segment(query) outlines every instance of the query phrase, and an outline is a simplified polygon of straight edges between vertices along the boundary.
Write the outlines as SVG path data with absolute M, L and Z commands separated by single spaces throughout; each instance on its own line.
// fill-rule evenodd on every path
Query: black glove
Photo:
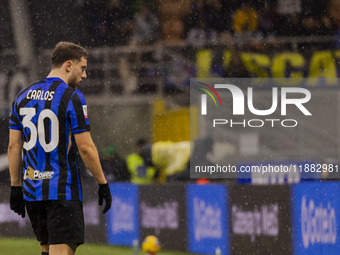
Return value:
M 10 209 L 12 210 L 23 218 L 25 217 L 25 205 L 23 197 L 23 191 L 21 186 L 11 186 L 10 203 Z
M 103 201 L 105 198 L 105 206 L 103 211 L 101 212 L 104 214 L 110 209 L 112 200 L 111 192 L 109 187 L 108 183 L 104 184 L 99 184 L 99 189 L 98 193 L 99 197 L 99 206 L 103 205 Z

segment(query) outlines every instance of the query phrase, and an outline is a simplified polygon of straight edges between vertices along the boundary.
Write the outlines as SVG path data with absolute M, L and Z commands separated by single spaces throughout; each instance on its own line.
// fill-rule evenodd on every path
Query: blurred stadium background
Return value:
M 339 71 L 340 45 L 340 0 L 256 0 L 252 1 L 220 0 L 144 0 L 73 0 L 46 1 L 42 0 L 0 0 L 0 178 L 2 194 L 0 209 L 1 237 L 33 237 L 27 220 L 18 219 L 9 211 L 8 200 L 9 182 L 6 153 L 8 141 L 7 121 L 12 101 L 19 90 L 35 80 L 46 76 L 49 71 L 51 50 L 57 42 L 63 40 L 79 43 L 89 50 L 87 78 L 79 88 L 85 95 L 89 108 L 89 115 L 93 138 L 101 155 L 109 144 L 114 146 L 123 158 L 134 151 L 135 142 L 142 137 L 150 144 L 167 141 L 176 143 L 205 138 L 208 132 L 202 122 L 197 121 L 190 133 L 190 116 L 197 111 L 196 105 L 190 105 L 190 78 L 313 78 L 319 81 L 306 87 L 312 91 L 313 99 L 308 105 L 313 114 L 313 120 L 302 120 L 297 132 L 281 128 L 277 129 L 265 128 L 255 132 L 248 129 L 221 129 L 219 134 L 226 139 L 213 138 L 213 150 L 208 160 L 220 164 L 297 163 L 338 164 L 340 157 Z M 195 179 L 154 185 L 112 184 L 116 200 L 108 218 L 102 217 L 97 210 L 93 182 L 85 182 L 85 204 L 89 242 L 129 246 L 137 238 L 140 242 L 148 234 L 158 235 L 165 248 L 207 254 L 275 254 L 338 254 L 340 250 L 339 203 L 340 196 L 338 182 L 319 182 L 333 176 L 324 176 L 314 175 L 314 182 L 295 180 L 299 184 L 271 185 L 243 185 L 236 179 L 209 180 L 213 185 L 198 187 L 194 185 Z M 254 102 L 261 102 L 266 107 L 271 95 L 266 89 L 256 92 Z M 114 229 L 115 221 L 126 222 Z M 173 175 L 165 169 L 165 175 Z M 188 171 L 184 168 L 177 171 Z

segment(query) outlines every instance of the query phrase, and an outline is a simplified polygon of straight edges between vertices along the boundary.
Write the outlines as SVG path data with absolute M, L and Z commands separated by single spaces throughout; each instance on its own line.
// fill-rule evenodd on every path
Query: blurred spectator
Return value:
M 127 167 L 131 175 L 131 182 L 137 184 L 148 184 L 153 183 L 156 177 L 156 171 L 155 167 L 152 166 L 151 157 L 146 155 L 151 155 L 151 150 L 150 153 L 146 152 L 146 141 L 143 139 L 139 139 L 136 144 L 135 151 L 135 152 L 127 156 L 126 160 L 127 164 Z
M 300 14 L 301 10 L 301 0 L 278 0 L 278 13 L 281 15 L 287 15 Z
M 215 31 L 223 38 L 229 39 L 229 34 L 222 33 L 234 31 L 239 44 L 259 36 L 300 36 L 323 35 L 340 35 L 340 0 L 329 0 L 325 1 L 313 0 L 259 0 L 253 1 L 247 0 L 237 1 L 215 0 L 180 0 L 154 1 L 136 0 L 132 1 L 114 0 L 77 0 L 73 1 L 63 0 L 58 1 L 28 0 L 27 2 L 31 16 L 33 32 L 37 35 L 35 43 L 38 47 L 47 48 L 54 44 L 55 38 L 70 38 L 74 41 L 78 41 L 86 45 L 95 46 L 108 46 L 127 45 L 130 41 L 144 45 L 152 43 L 160 39 L 169 44 L 184 44 L 190 30 L 198 27 L 203 19 L 207 30 Z M 76 17 L 72 22 L 64 17 Z M 45 9 L 56 10 L 46 14 Z M 130 40 L 133 34 L 135 40 Z M 49 27 L 54 26 L 53 32 Z M 339 39 L 335 44 L 339 44 Z
M 146 4 L 142 4 L 140 10 L 136 15 L 134 19 L 134 29 L 132 43 L 133 44 L 137 43 L 138 44 L 147 45 L 153 43 L 159 39 L 159 25 L 157 16 L 152 12 L 151 11 Z
M 326 13 L 326 6 L 328 1 L 329 3 L 329 0 L 322 0 L 324 1 L 316 0 L 301 0 L 301 6 L 303 6 L 303 8 L 301 8 L 301 12 L 300 12 L 302 15 L 313 16 L 317 18 L 318 18 Z
M 101 1 L 93 3 L 92 1 L 89 1 L 87 10 L 92 17 L 88 17 L 91 23 L 92 19 L 92 25 L 90 27 L 94 36 L 93 41 L 94 46 L 108 45 L 112 46 L 121 45 L 126 45 L 129 40 L 130 40 L 132 32 L 132 16 L 130 8 L 129 2 L 123 2 L 119 0 L 108 0 L 106 1 Z
M 174 18 L 174 19 L 164 22 L 162 26 L 162 40 L 168 43 L 177 44 L 183 42 L 184 29 L 184 25 L 182 20 L 179 18 Z
M 321 25 L 323 30 L 323 35 L 334 35 L 334 25 L 330 17 L 329 18 L 329 14 L 325 13 L 327 14 L 322 15 L 320 18 Z
M 301 35 L 304 36 L 313 36 L 322 35 L 323 33 L 323 28 L 320 20 L 310 15 L 302 17 L 301 22 Z
M 283 16 L 279 17 L 279 21 L 280 26 L 278 26 L 278 28 L 277 32 L 279 36 L 300 36 L 301 34 L 300 16 L 296 14 L 291 14 L 293 15 Z
M 108 35 L 109 35 L 108 31 L 109 31 L 107 22 L 106 17 L 106 11 L 105 4 L 98 9 L 95 17 L 93 26 L 94 30 L 93 32 L 94 34 L 94 42 L 95 46 L 100 46 L 107 45 L 108 43 Z
M 77 10 L 77 14 L 79 10 L 83 13 L 82 15 L 84 22 L 82 25 L 86 32 L 85 32 L 81 41 L 82 41 L 84 45 L 88 45 L 92 46 L 94 43 L 94 38 L 95 24 L 94 20 L 97 14 L 98 3 L 97 5 L 94 1 L 95 0 L 87 0 L 89 1 L 85 1 L 82 7 L 82 9 L 80 6 Z
M 203 21 L 205 29 L 210 29 L 217 32 L 229 30 L 226 28 L 225 16 L 228 16 L 228 13 L 222 13 L 222 6 L 219 0 L 211 0 L 201 1 L 193 0 L 190 5 L 190 11 L 185 15 L 182 18 L 185 27 L 184 34 L 184 38 L 187 38 L 189 31 L 200 26 Z
M 217 31 L 208 26 L 205 20 L 201 19 L 196 27 L 190 29 L 188 33 L 188 37 L 187 38 L 188 42 L 191 46 L 198 47 L 202 48 L 211 45 L 216 45 L 218 42 L 218 38 Z
M 335 46 L 338 50 L 340 47 L 340 0 L 330 0 L 327 9 L 328 13 L 331 20 L 333 24 L 333 29 L 335 37 Z
M 258 15 L 258 27 L 263 36 L 266 37 L 276 36 L 276 29 L 277 19 L 278 17 L 275 4 L 268 0 L 266 0 L 261 8 L 259 8 Z
M 233 30 L 233 19 L 235 12 L 239 7 L 239 2 L 237 1 L 230 1 L 220 0 L 220 4 L 221 8 L 220 13 L 222 14 L 220 15 L 221 21 L 221 32 L 232 32 Z
M 105 149 L 104 155 L 105 156 L 101 158 L 101 163 L 103 170 L 103 171 L 108 182 L 125 182 L 130 180 L 131 176 L 128 170 L 127 169 L 125 161 L 120 157 L 118 153 L 116 148 L 113 146 L 107 146 Z
M 184 39 L 184 29 L 185 27 L 182 19 L 189 12 L 190 8 L 190 0 L 180 0 L 182 1 L 174 0 L 169 0 L 165 1 L 157 0 L 158 8 L 157 8 L 159 20 L 160 20 L 161 35 L 162 41 L 168 44 L 176 45 L 184 43 L 183 37 Z
M 204 15 L 203 10 L 198 4 L 197 1 L 193 1 L 190 6 L 190 12 L 186 15 L 183 16 L 184 31 L 183 35 L 186 39 L 189 32 L 192 28 L 197 27 L 200 19 L 204 19 Z
M 241 44 L 245 41 L 249 41 L 254 35 L 257 30 L 258 26 L 258 15 L 256 11 L 251 5 L 248 1 L 244 1 L 239 9 L 237 9 L 234 15 L 233 24 L 233 29 L 235 33 L 235 37 L 237 41 L 237 43 Z
M 227 68 L 226 67 L 223 76 L 223 77 L 230 78 L 250 78 L 251 76 L 249 72 L 244 65 L 241 58 L 241 54 L 240 53 L 235 51 L 232 54 L 230 62 Z
M 301 25 L 300 32 L 297 36 L 303 36 L 308 37 L 328 35 L 334 35 L 334 25 L 331 19 L 329 14 L 326 14 L 326 5 L 320 5 L 312 4 L 314 0 L 304 0 L 310 2 L 311 6 L 317 6 L 319 9 L 319 13 L 316 13 L 315 9 L 310 7 L 310 10 L 306 10 L 306 11 L 301 17 Z M 310 51 L 328 49 L 335 46 L 333 42 L 305 42 L 299 44 L 299 48 L 306 49 Z
M 221 13 L 222 8 L 221 5 L 220 0 L 205 0 L 203 4 L 203 8 L 208 29 L 209 28 L 215 30 L 219 32 L 224 30 L 225 23 L 223 21 L 223 13 Z
M 327 8 L 328 14 L 335 26 L 340 27 L 340 1 L 338 0 L 330 0 Z
M 234 18 L 233 28 L 235 33 L 254 32 L 256 31 L 258 24 L 257 14 L 256 10 L 254 10 L 250 3 L 246 1 L 242 3 L 240 8 L 236 10 Z
M 105 6 L 106 12 L 106 20 L 107 24 L 108 34 L 110 45 L 126 45 L 130 41 L 133 29 L 133 21 L 130 1 L 112 0 L 108 0 Z

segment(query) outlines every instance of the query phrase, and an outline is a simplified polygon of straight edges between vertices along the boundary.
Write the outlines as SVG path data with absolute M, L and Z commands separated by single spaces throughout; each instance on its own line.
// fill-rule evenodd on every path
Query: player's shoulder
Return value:
M 83 94 L 79 89 L 75 89 L 75 93 L 76 93 L 80 95 L 84 95 Z
M 80 90 L 72 88 L 73 90 L 72 98 L 78 98 L 82 101 L 86 99 L 85 98 L 83 94 Z
M 67 86 L 65 82 L 62 80 L 58 78 L 44 78 L 46 79 L 41 79 L 34 82 L 30 84 L 21 90 L 18 94 L 18 97 L 26 92 L 27 93 L 31 90 L 40 89 L 44 89 L 44 87 L 49 86 L 54 83 L 57 87 L 59 84 L 63 86 L 64 85 L 66 85 Z
M 22 99 L 26 97 L 27 93 L 32 90 L 36 88 L 37 86 L 37 88 L 43 84 L 44 82 L 44 80 L 39 80 L 37 81 L 36 81 L 32 83 L 20 90 L 16 97 L 16 99 L 15 99 L 17 102 L 22 100 Z

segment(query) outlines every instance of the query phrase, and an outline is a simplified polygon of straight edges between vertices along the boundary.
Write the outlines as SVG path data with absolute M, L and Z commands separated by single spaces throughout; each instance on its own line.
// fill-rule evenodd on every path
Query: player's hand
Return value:
M 10 203 L 10 209 L 12 210 L 23 218 L 25 217 L 25 205 L 23 197 L 23 191 L 21 186 L 11 186 Z
M 103 205 L 103 200 L 105 200 L 105 206 L 102 212 L 104 214 L 110 209 L 112 200 L 111 192 L 109 187 L 108 183 L 104 184 L 99 184 L 99 189 L 98 193 L 99 197 L 99 206 Z

